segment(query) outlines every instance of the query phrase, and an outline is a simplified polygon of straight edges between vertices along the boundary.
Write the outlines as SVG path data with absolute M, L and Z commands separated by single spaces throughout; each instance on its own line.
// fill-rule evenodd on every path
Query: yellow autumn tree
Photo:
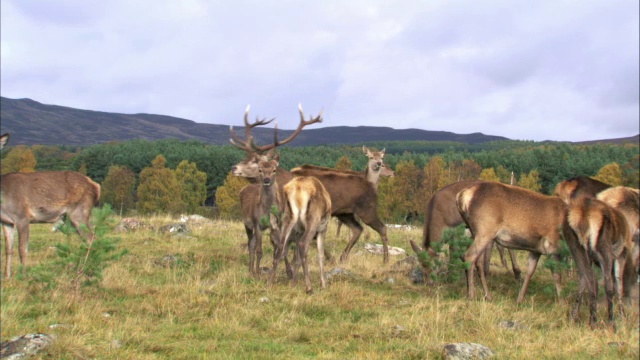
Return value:
M 133 208 L 134 202 L 135 179 L 135 175 L 131 169 L 126 166 L 114 165 L 109 168 L 108 173 L 101 185 L 101 202 L 110 204 L 114 210 L 119 212 L 120 216 L 128 210 Z
M 593 178 L 597 180 L 601 181 L 612 186 L 619 186 L 623 184 L 623 174 L 622 170 L 620 166 L 617 162 L 613 162 L 615 163 L 608 164 L 602 167 L 599 171 Z
M 542 188 L 539 182 L 539 174 L 537 170 L 532 170 L 527 174 L 521 174 L 520 178 L 517 182 L 517 185 L 523 188 L 539 192 Z
M 229 172 L 222 186 L 218 187 L 215 195 L 216 205 L 220 215 L 227 218 L 234 219 L 240 219 L 242 215 L 239 200 L 239 191 L 245 186 L 249 184 L 249 182 L 246 178 L 235 176 L 230 172 Z
M 420 170 L 415 165 L 413 161 L 400 161 L 396 166 L 395 170 L 396 176 L 392 178 L 387 182 L 379 184 L 378 191 L 378 206 L 379 214 L 387 221 L 402 222 L 409 216 L 421 212 L 422 203 L 420 194 L 421 186 Z
M 139 211 L 144 214 L 155 214 L 164 213 L 177 214 L 185 207 L 181 197 L 181 187 L 177 179 L 174 171 L 166 167 L 166 160 L 163 155 L 158 155 L 152 162 L 152 166 L 145 168 L 140 172 L 138 190 L 137 188 L 138 202 L 137 206 Z
M 1 172 L 3 174 L 14 172 L 34 172 L 36 167 L 37 162 L 35 157 L 33 153 L 27 146 L 23 145 L 18 145 L 13 147 L 6 157 L 2 160 L 1 165 L 2 165 Z
M 346 156 L 342 156 L 337 162 L 335 166 L 336 169 L 341 170 L 352 170 L 352 165 L 353 167 L 351 160 L 345 155 Z
M 484 169 L 480 172 L 479 177 L 480 180 L 487 181 L 500 182 L 500 178 L 497 174 L 493 167 L 485 169 Z
M 196 164 L 188 161 L 189 160 L 183 160 L 177 165 L 175 172 L 176 178 L 181 188 L 181 199 L 185 206 L 185 210 L 190 213 L 194 213 L 199 207 L 203 206 L 206 199 L 206 185 L 207 177 L 206 173 L 198 170 Z

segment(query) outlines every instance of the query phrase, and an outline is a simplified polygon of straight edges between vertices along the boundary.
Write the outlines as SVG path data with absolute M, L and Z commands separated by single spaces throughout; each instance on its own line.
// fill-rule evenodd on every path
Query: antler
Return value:
M 252 128 L 259 126 L 268 124 L 274 120 L 275 118 L 268 120 L 265 118 L 261 120 L 256 117 L 256 121 L 254 123 L 250 124 L 248 120 L 248 116 L 250 108 L 248 104 L 244 114 L 245 134 L 246 140 L 243 141 L 236 133 L 233 128 L 233 126 L 230 126 L 230 130 L 232 138 L 230 140 L 231 144 L 243 150 L 248 152 L 252 151 L 256 148 L 253 137 L 251 133 Z
M 301 104 L 299 104 L 300 122 L 296 130 L 288 137 L 282 141 L 278 141 L 277 132 L 277 125 L 274 129 L 274 143 L 269 145 L 259 146 L 253 143 L 253 140 L 250 145 L 257 151 L 263 152 L 277 147 L 288 143 L 294 139 L 302 130 L 305 126 L 310 125 L 316 123 L 322 122 L 322 115 L 323 111 L 321 111 L 319 115 L 314 118 L 310 116 L 309 120 L 305 120 L 303 109 Z

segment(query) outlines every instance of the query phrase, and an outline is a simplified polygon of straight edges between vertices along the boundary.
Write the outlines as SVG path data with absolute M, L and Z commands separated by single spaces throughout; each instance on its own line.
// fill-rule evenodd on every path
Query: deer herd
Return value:
M 541 254 L 558 258 L 562 240 L 566 243 L 576 264 L 579 277 L 578 295 L 569 315 L 576 321 L 585 292 L 589 300 L 590 324 L 595 325 L 598 285 L 593 264 L 601 267 L 610 324 L 614 325 L 614 297 L 621 313 L 640 272 L 639 190 L 633 188 L 609 185 L 587 177 L 577 177 L 560 182 L 552 195 L 545 195 L 516 186 L 477 180 L 454 183 L 439 190 L 426 205 L 422 247 L 410 240 L 413 251 L 436 255 L 431 244 L 441 241 L 445 229 L 465 224 L 473 240 L 462 259 L 472 265 L 466 271 L 468 299 L 475 299 L 475 276 L 479 276 L 485 299 L 491 300 L 487 279 L 490 254 L 494 244 L 509 251 L 515 278 L 519 279 L 521 273 L 512 250 L 525 250 L 529 252 L 526 274 L 516 302 L 522 303 Z M 322 113 L 307 120 L 299 105 L 300 123 L 285 140 L 279 140 L 277 124 L 274 129 L 273 144 L 257 145 L 251 129 L 268 124 L 274 120 L 258 119 L 249 123 L 249 107 L 244 111 L 244 140 L 230 127 L 231 143 L 245 152 L 245 158 L 230 169 L 233 175 L 247 178 L 251 183 L 238 192 L 248 244 L 250 274 L 259 278 L 263 270 L 261 266 L 263 233 L 268 230 L 273 249 L 273 262 L 269 272 L 269 283 L 275 282 L 278 263 L 284 259 L 287 277 L 296 285 L 299 268 L 303 269 L 306 292 L 312 293 L 307 252 L 314 240 L 317 245 L 321 287 L 326 287 L 323 261 L 331 256 L 324 251 L 324 242 L 330 217 L 335 217 L 350 229 L 350 238 L 339 260 L 344 263 L 363 232 L 362 222 L 378 233 L 383 245 L 383 263 L 389 262 L 387 228 L 378 215 L 377 185 L 380 177 L 396 175 L 384 163 L 385 150 L 375 151 L 363 146 L 364 155 L 369 159 L 365 170 L 361 172 L 306 165 L 302 165 L 287 171 L 281 167 L 277 148 L 292 141 L 306 126 L 322 122 Z M 10 278 L 14 233 L 18 231 L 20 263 L 26 262 L 30 223 L 56 222 L 65 214 L 81 235 L 90 236 L 89 217 L 100 196 L 100 186 L 85 175 L 72 171 L 43 171 L 30 173 L 13 173 L 2 175 L 0 182 L 2 224 L 6 242 L 5 279 Z M 555 272 L 553 276 L 558 294 L 561 289 L 561 273 Z M 295 244 L 292 263 L 287 257 L 290 244 Z M 421 263 L 427 280 L 431 271 L 427 263 Z M 0 137 L 0 147 L 7 143 L 9 134 Z

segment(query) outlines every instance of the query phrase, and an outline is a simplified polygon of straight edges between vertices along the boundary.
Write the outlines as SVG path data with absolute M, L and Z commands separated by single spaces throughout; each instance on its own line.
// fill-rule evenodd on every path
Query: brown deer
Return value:
M 0 211 L 0 216 L 5 236 L 6 248 L 5 279 L 11 277 L 11 264 L 15 231 L 18 230 L 19 246 L 19 255 L 21 264 L 25 265 L 28 251 L 29 229 L 31 223 L 55 223 L 66 214 L 74 228 L 82 235 L 86 237 L 90 235 L 81 226 L 88 226 L 92 208 L 98 203 L 100 196 L 100 186 L 85 175 L 72 171 L 43 171 L 28 173 L 11 173 L 0 176 L 0 192 L 1 196 Z M 0 136 L 0 147 L 4 147 L 9 137 L 8 133 Z
M 559 196 L 565 203 L 580 197 L 595 197 L 598 193 L 611 187 L 610 185 L 586 176 L 579 176 L 564 180 L 557 184 L 552 195 Z
M 464 260 L 472 265 L 467 271 L 468 298 L 475 298 L 474 272 L 477 265 L 486 298 L 491 300 L 484 269 L 484 261 L 478 261 L 479 257 L 489 248 L 494 241 L 507 248 L 529 250 L 529 259 L 526 276 L 516 302 L 521 303 L 526 293 L 531 277 L 535 271 L 540 255 L 545 254 L 559 258 L 557 254 L 560 246 L 561 231 L 565 238 L 575 235 L 566 222 L 567 206 L 559 197 L 543 195 L 527 189 L 495 182 L 483 182 L 464 189 L 457 194 L 456 201 L 459 210 L 473 237 L 473 243 L 464 254 Z M 553 273 L 558 295 L 561 289 L 559 273 Z
M 640 243 L 640 236 L 637 231 L 638 218 L 638 200 L 637 189 L 621 187 L 612 188 L 610 185 L 592 178 L 584 176 L 579 176 L 564 180 L 557 184 L 554 190 L 554 195 L 558 196 L 567 203 L 583 197 L 594 198 L 596 197 L 611 206 L 622 212 L 627 220 L 634 236 L 634 244 Z M 633 258 L 625 263 L 627 267 L 624 271 L 624 296 L 626 300 L 630 298 L 630 290 L 636 281 L 636 275 L 639 271 L 638 266 L 640 254 L 640 245 L 634 245 L 633 249 L 630 254 Z
M 377 192 L 378 181 L 380 177 L 395 177 L 395 172 L 383 163 L 380 167 L 378 172 L 378 176 L 375 180 L 375 182 L 371 181 L 374 179 L 366 175 L 365 172 L 353 172 L 356 174 L 364 177 L 374 184 L 374 187 Z M 342 225 L 342 222 L 338 221 L 336 233 L 336 237 L 339 237 Z M 368 231 L 368 227 L 364 228 L 365 238 L 367 239 L 369 238 Z M 304 166 L 310 166 L 309 164 Z
M 625 269 L 625 277 L 624 296 L 627 297 L 630 295 L 628 291 L 635 280 L 640 273 L 640 193 L 638 189 L 620 186 L 616 186 L 597 193 L 597 199 L 602 201 L 622 213 L 626 220 L 631 234 L 633 238 L 633 246 L 630 252 L 629 266 Z
M 300 133 L 305 126 L 322 122 L 322 113 L 306 121 L 301 105 L 299 105 L 300 122 L 297 128 L 290 136 L 283 140 L 278 140 L 277 133 L 277 127 L 274 131 L 274 143 L 262 146 L 255 144 L 251 131 L 254 127 L 268 124 L 274 120 L 258 119 L 251 124 L 248 119 L 250 106 L 246 108 L 244 116 L 245 132 L 245 140 L 241 139 L 234 131 L 232 126 L 230 129 L 231 135 L 230 143 L 246 152 L 246 156 L 241 162 L 232 167 L 232 173 L 236 176 L 244 177 L 250 180 L 252 184 L 245 186 L 239 194 L 241 207 L 243 215 L 243 220 L 249 243 L 249 270 L 251 274 L 259 274 L 262 255 L 262 231 L 254 219 L 259 200 L 260 185 L 258 183 L 260 175 L 259 165 L 261 161 L 279 160 L 279 155 L 274 151 L 277 147 L 290 142 Z M 275 182 L 279 193 L 282 194 L 282 186 L 290 181 L 293 176 L 287 171 L 278 166 L 275 175 Z M 285 257 L 287 273 L 291 273 L 290 265 Z M 276 240 L 272 237 L 271 241 L 273 245 Z
M 613 309 L 613 302 L 614 290 L 617 295 L 621 313 L 624 314 L 624 309 L 622 301 L 623 289 L 623 273 L 628 254 L 632 246 L 632 238 L 626 219 L 622 213 L 601 201 L 591 197 L 582 196 L 568 201 L 569 209 L 567 222 L 578 237 L 567 238 L 567 243 L 576 263 L 580 277 L 579 293 L 574 307 L 571 313 L 572 319 L 577 320 L 579 308 L 583 298 L 584 292 L 588 290 L 590 307 L 590 323 L 593 327 L 597 321 L 596 313 L 598 287 L 594 271 L 591 265 L 595 261 L 601 267 L 604 280 L 606 298 L 610 324 L 615 327 Z
M 458 192 L 473 185 L 479 184 L 485 182 L 480 180 L 467 180 L 450 184 L 437 191 L 429 201 L 425 210 L 425 217 L 423 231 L 423 240 L 422 249 L 418 246 L 410 239 L 410 243 L 416 254 L 426 250 L 432 257 L 438 256 L 432 248 L 431 244 L 442 241 L 442 238 L 446 229 L 455 227 L 465 222 L 458 210 L 456 202 L 456 196 Z M 516 279 L 520 281 L 521 275 L 521 271 L 518 265 L 513 250 L 508 249 L 512 265 L 513 272 Z M 421 264 L 426 281 L 429 281 L 431 271 L 428 264 L 421 262 Z M 484 256 L 485 258 L 485 271 L 488 271 L 488 266 L 491 253 L 491 246 Z M 501 260 L 504 266 L 507 267 L 502 247 L 498 244 Z
M 347 260 L 350 251 L 359 238 L 363 228 L 357 220 L 356 216 L 379 233 L 383 243 L 383 262 L 387 263 L 389 259 L 388 248 L 388 241 L 385 224 L 379 218 L 377 212 L 377 193 L 373 184 L 361 176 L 335 170 L 298 167 L 290 171 L 296 176 L 312 176 L 318 178 L 331 197 L 332 209 L 332 216 L 336 216 L 339 220 L 350 228 L 352 236 L 340 258 L 341 263 Z
M 298 269 L 302 266 L 305 279 L 306 292 L 311 294 L 312 288 L 308 270 L 307 252 L 312 239 L 316 239 L 318 251 L 318 258 L 322 288 L 326 288 L 326 281 L 324 273 L 324 241 L 329 221 L 331 217 L 331 200 L 330 196 L 320 181 L 313 177 L 300 176 L 293 179 L 284 185 L 284 190 L 286 202 L 282 232 L 282 237 L 278 247 L 277 256 L 274 257 L 271 281 L 274 280 L 278 263 L 282 257 L 286 257 L 286 250 L 293 231 L 302 232 L 301 236 L 297 238 L 295 267 L 293 271 L 292 284 L 296 286 Z

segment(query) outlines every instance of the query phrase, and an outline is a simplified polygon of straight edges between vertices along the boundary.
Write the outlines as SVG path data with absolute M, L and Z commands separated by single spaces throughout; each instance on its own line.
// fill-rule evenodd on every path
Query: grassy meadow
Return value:
M 480 343 L 493 349 L 496 359 L 635 359 L 639 357 L 639 316 L 637 300 L 629 309 L 626 320 L 617 316 L 618 331 L 614 333 L 603 324 L 592 331 L 588 325 L 587 305 L 581 308 L 581 323 L 568 322 L 567 313 L 575 297 L 576 274 L 564 273 L 565 294 L 558 300 L 550 272 L 539 265 L 524 303 L 518 306 L 515 301 L 520 286 L 508 269 L 501 268 L 495 251 L 489 282 L 494 300 L 490 303 L 481 299 L 482 290 L 477 280 L 479 299 L 467 301 L 464 277 L 456 283 L 431 286 L 412 284 L 408 274 L 414 266 L 402 261 L 407 255 L 391 256 L 389 264 L 382 265 L 382 256 L 364 251 L 365 242 L 380 242 L 377 234 L 370 230 L 370 239 L 361 238 L 345 264 L 327 263 L 326 270 L 342 267 L 348 273 L 332 276 L 326 289 L 320 288 L 315 248 L 310 249 L 311 269 L 314 293 L 307 296 L 302 279 L 291 288 L 281 263 L 276 283 L 269 285 L 265 278 L 255 279 L 249 275 L 245 232 L 240 222 L 216 220 L 192 231 L 188 237 L 176 237 L 152 229 L 119 234 L 119 247 L 128 249 L 129 253 L 106 268 L 99 286 L 85 287 L 77 296 L 65 282 L 46 289 L 42 284 L 22 282 L 15 276 L 2 282 L 1 333 L 2 342 L 19 335 L 38 332 L 56 335 L 57 341 L 40 356 L 44 359 L 369 359 L 440 359 L 444 344 L 454 342 Z M 52 261 L 57 257 L 53 245 L 67 240 L 65 235 L 51 232 L 51 224 L 32 225 L 28 263 L 30 267 Z M 406 230 L 388 228 L 390 245 L 403 248 L 411 256 L 410 239 L 420 242 L 422 229 Z M 337 258 L 346 244 L 347 231 L 336 237 L 336 223 L 332 221 L 325 244 Z M 271 266 L 272 249 L 266 237 L 262 266 Z M 177 220 L 156 217 L 142 219 L 158 226 Z M 499 326 L 505 319 L 522 325 L 515 329 Z M 527 254 L 519 251 L 520 268 L 525 269 Z M 599 305 L 599 320 L 606 320 L 606 309 Z M 16 252 L 13 264 L 14 271 L 19 268 Z

